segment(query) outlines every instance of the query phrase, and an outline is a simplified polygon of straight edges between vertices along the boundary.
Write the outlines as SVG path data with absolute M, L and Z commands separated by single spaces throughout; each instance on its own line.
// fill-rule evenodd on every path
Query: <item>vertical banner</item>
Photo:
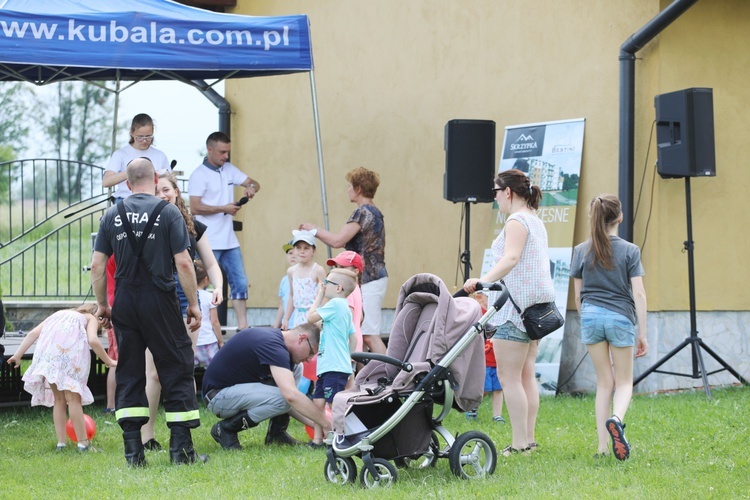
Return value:
M 568 300 L 569 278 L 576 214 L 585 119 L 512 126 L 506 127 L 501 158 L 498 171 L 514 168 L 523 171 L 531 180 L 532 184 L 540 187 L 543 195 L 537 214 L 544 223 L 548 234 L 550 265 L 550 270 L 554 284 L 558 309 L 565 314 Z M 537 380 L 542 394 L 555 394 L 557 389 L 564 326 L 541 340 L 536 365 Z M 499 212 L 495 203 L 495 216 L 490 243 L 503 231 L 507 215 Z M 482 274 L 488 271 L 494 263 L 489 248 L 483 258 Z

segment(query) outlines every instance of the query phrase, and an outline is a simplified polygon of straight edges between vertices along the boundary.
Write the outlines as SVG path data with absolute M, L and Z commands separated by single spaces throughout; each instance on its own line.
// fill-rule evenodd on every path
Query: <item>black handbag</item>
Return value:
M 564 325 L 564 319 L 554 302 L 539 303 L 528 307 L 522 312 L 509 294 L 509 299 L 521 317 L 523 323 L 527 334 L 531 340 L 539 340 Z

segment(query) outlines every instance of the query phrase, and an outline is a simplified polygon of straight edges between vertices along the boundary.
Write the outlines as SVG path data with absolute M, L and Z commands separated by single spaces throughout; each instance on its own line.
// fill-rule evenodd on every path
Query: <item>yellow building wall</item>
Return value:
M 443 200 L 444 124 L 451 119 L 491 119 L 497 122 L 497 162 L 500 155 L 505 126 L 582 117 L 586 122 L 579 203 L 583 206 L 598 192 L 618 193 L 619 46 L 669 3 L 656 0 L 613 2 L 582 0 L 411 0 L 327 0 L 321 3 L 296 0 L 240 0 L 234 13 L 253 15 L 307 14 L 310 19 L 330 225 L 337 232 L 355 207 L 346 196 L 345 172 L 361 165 L 379 172 L 382 182 L 374 201 L 384 213 L 387 233 L 386 262 L 391 279 L 385 307 L 394 307 L 400 284 L 417 272 L 432 272 L 451 286 L 462 281 L 463 266 L 458 261 L 462 205 Z M 748 271 L 737 264 L 748 243 L 747 231 L 728 222 L 745 219 L 750 209 L 743 198 L 749 187 L 741 156 L 749 88 L 750 3 L 742 0 L 702 0 L 638 53 L 636 76 L 636 195 L 646 166 L 642 198 L 635 225 L 635 244 L 643 244 L 651 195 L 651 182 L 656 156 L 655 141 L 646 160 L 655 94 L 693 86 L 713 87 L 716 124 L 717 178 L 693 179 L 693 210 L 699 309 L 748 309 Z M 245 230 L 239 234 L 251 284 L 251 307 L 275 307 L 279 280 L 286 266 L 281 248 L 300 222 L 323 223 L 309 74 L 227 81 L 226 96 L 232 107 L 233 162 L 263 185 L 260 194 L 241 212 Z M 650 310 L 687 309 L 687 266 L 681 243 L 686 239 L 683 181 L 657 178 L 644 258 Z M 491 204 L 473 205 L 471 223 L 473 276 L 478 276 L 490 233 Z M 586 209 L 577 210 L 575 243 L 585 240 L 588 231 Z M 326 247 L 319 247 L 316 260 L 324 264 Z
M 701 0 L 661 35 L 658 42 L 660 63 L 658 72 L 656 94 L 692 87 L 713 87 L 717 177 L 691 179 L 693 239 L 695 243 L 696 304 L 699 310 L 746 310 L 750 308 L 749 273 L 745 257 L 750 246 L 750 234 L 744 224 L 750 214 L 750 205 L 746 202 L 750 191 L 750 177 L 747 161 L 748 104 L 750 100 L 750 1 Z M 654 296 L 658 310 L 683 310 L 689 308 L 687 255 L 683 250 L 683 242 L 687 239 L 685 185 L 684 179 L 665 180 L 656 177 L 655 200 L 645 259 L 650 276 L 649 302 Z M 636 223 L 635 240 L 641 243 L 645 230 L 645 219 Z M 646 127 L 650 118 L 646 117 L 641 136 L 647 136 Z M 643 97 L 639 105 L 646 108 L 650 103 Z M 645 145 L 635 157 L 643 158 Z M 670 3 L 662 1 L 662 8 Z

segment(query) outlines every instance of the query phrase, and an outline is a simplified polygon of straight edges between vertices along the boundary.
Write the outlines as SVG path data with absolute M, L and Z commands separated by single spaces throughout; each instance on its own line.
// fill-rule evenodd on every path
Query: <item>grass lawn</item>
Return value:
M 530 456 L 499 457 L 495 474 L 487 480 L 462 481 L 453 477 L 446 460 L 441 459 L 435 468 L 400 470 L 398 483 L 380 491 L 363 490 L 359 485 L 336 486 L 326 482 L 323 476 L 324 458 L 323 451 L 263 445 L 266 425 L 240 433 L 244 451 L 224 452 L 209 436 L 210 427 L 217 419 L 201 406 L 202 427 L 193 432 L 197 452 L 210 454 L 209 463 L 177 467 L 170 465 L 168 452 L 147 452 L 148 467 L 134 470 L 125 467 L 120 430 L 112 417 L 101 416 L 99 403 L 84 408 L 97 421 L 98 431 L 93 443 L 101 452 L 79 455 L 72 447 L 60 453 L 53 452 L 56 442 L 50 409 L 23 407 L 0 408 L 0 497 L 5 498 L 331 498 L 409 498 L 512 497 L 535 498 L 747 498 L 750 492 L 749 459 L 744 449 L 750 442 L 750 387 L 714 389 L 710 402 L 702 391 L 671 394 L 634 396 L 626 421 L 626 434 L 632 445 L 631 458 L 623 463 L 611 458 L 593 459 L 596 449 L 593 396 L 579 397 L 562 396 L 542 399 L 536 438 L 540 449 Z M 484 402 L 476 422 L 469 422 L 455 410 L 444 423 L 453 433 L 479 429 L 492 437 L 498 450 L 510 443 L 510 426 L 492 422 L 489 400 Z M 157 439 L 167 446 L 169 436 L 162 415 L 157 425 Z M 301 425 L 293 423 L 289 431 L 300 439 L 306 436 Z

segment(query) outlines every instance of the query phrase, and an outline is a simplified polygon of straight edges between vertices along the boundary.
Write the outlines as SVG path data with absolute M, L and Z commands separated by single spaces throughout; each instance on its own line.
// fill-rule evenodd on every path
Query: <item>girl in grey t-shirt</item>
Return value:
M 633 383 L 633 351 L 636 357 L 645 355 L 648 348 L 646 337 L 646 296 L 642 279 L 644 272 L 640 259 L 640 248 L 618 237 L 617 232 L 623 217 L 619 200 L 615 195 L 601 194 L 592 199 L 589 213 L 591 232 L 590 239 L 575 247 L 570 275 L 574 278 L 576 306 L 581 318 L 581 337 L 594 364 L 597 378 L 596 417 L 598 444 L 597 458 L 608 455 L 610 438 L 615 457 L 620 461 L 629 458 L 630 446 L 625 437 L 623 420 L 631 399 Z M 636 337 L 635 324 L 639 325 Z

